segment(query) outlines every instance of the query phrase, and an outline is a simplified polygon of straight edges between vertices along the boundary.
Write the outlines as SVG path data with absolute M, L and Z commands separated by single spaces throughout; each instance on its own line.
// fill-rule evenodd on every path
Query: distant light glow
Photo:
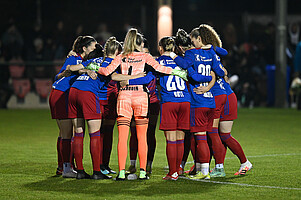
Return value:
M 158 34 L 158 42 L 162 37 L 167 36 L 172 36 L 172 10 L 169 6 L 165 5 L 163 6 L 161 6 L 158 11 L 158 22 L 157 26 Z

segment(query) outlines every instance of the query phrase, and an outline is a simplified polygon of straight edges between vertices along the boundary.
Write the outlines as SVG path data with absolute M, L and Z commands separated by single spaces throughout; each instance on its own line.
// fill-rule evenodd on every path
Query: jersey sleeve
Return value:
M 74 56 L 70 56 L 72 57 L 67 58 L 64 63 L 62 67 L 58 73 L 55 77 L 55 82 L 58 78 L 57 79 L 58 75 L 64 71 L 68 65 L 75 65 L 77 64 L 77 60 Z
M 190 62 L 187 61 L 183 58 L 179 56 L 177 56 L 174 60 L 177 65 L 183 69 L 188 69 L 191 65 L 190 66 Z
M 157 71 L 161 73 L 167 74 L 171 74 L 172 72 L 172 68 L 170 67 L 166 67 L 162 65 L 161 65 L 149 54 L 145 54 L 146 56 L 146 63 L 151 66 Z
M 117 67 L 121 64 L 121 57 L 122 59 L 121 55 L 119 55 L 106 67 L 100 67 L 98 71 L 98 73 L 106 76 L 110 75 L 111 73 L 115 71 Z
M 129 85 L 140 85 L 149 84 L 152 80 L 156 78 L 153 74 L 154 73 L 150 72 L 144 77 L 142 77 L 134 79 L 130 79 L 129 81 Z
M 213 54 L 212 52 L 212 68 L 213 70 L 218 76 L 223 77 L 225 73 L 223 69 L 222 68 L 222 64 L 221 64 L 219 56 L 214 52 Z
M 188 67 L 190 68 L 187 68 L 188 76 L 192 78 L 194 81 L 199 82 L 210 82 L 212 80 L 212 76 L 205 76 L 196 72 L 192 67 Z
M 188 66 L 192 66 L 194 63 L 194 58 L 195 60 L 193 52 L 188 50 L 188 51 L 185 52 L 185 54 L 184 58 Z
M 86 67 L 94 60 L 92 59 L 85 61 L 81 63 L 84 67 Z

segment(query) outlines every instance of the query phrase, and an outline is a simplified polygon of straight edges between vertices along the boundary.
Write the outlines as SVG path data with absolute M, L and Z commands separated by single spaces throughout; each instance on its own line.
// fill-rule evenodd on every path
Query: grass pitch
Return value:
M 118 182 L 111 180 L 86 180 L 66 179 L 54 176 L 56 168 L 56 142 L 58 130 L 55 120 L 51 120 L 49 110 L 0 110 L 0 199 L 124 199 L 240 199 L 301 199 L 301 112 L 289 109 L 277 109 L 257 108 L 252 110 L 246 109 L 240 109 L 238 118 L 234 124 L 232 134 L 241 144 L 248 158 L 253 164 L 253 169 L 244 176 L 234 176 L 240 165 L 239 160 L 228 150 L 225 162 L 226 177 L 212 179 L 208 181 L 194 181 L 183 179 L 176 181 L 165 181 L 161 178 L 167 173 L 164 169 L 167 165 L 165 150 L 165 139 L 162 131 L 157 130 L 156 134 L 157 140 L 157 146 L 151 179 L 146 181 L 132 181 Z M 92 166 L 89 151 L 89 138 L 86 133 L 84 148 L 84 165 L 87 172 L 92 173 Z M 118 170 L 117 157 L 117 130 L 115 126 L 113 150 L 111 161 L 111 168 Z M 187 163 L 186 170 L 193 164 Z M 188 161 L 192 161 L 191 156 Z

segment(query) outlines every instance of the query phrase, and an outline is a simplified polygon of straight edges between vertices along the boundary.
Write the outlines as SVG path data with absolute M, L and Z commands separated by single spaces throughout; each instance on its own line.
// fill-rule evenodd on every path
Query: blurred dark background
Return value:
M 126 1 L 85 1 L 31 0 L 21 1 L 11 0 L 0 2 L 1 23 L 0 30 L 0 72 L 1 78 L 0 97 L 0 107 L 6 107 L 11 96 L 15 95 L 19 104 L 24 103 L 24 99 L 29 92 L 37 93 L 41 102 L 46 102 L 49 89 L 45 91 L 37 85 L 48 87 L 52 82 L 54 76 L 60 68 L 72 46 L 73 41 L 80 35 L 93 35 L 101 45 L 111 36 L 116 36 L 119 41 L 123 41 L 125 34 L 130 27 L 137 27 L 149 41 L 152 55 L 157 56 L 157 18 L 158 0 L 140 1 L 136 0 Z M 275 56 L 275 0 L 229 1 L 203 0 L 190 0 L 184 1 L 172 0 L 173 18 L 173 34 L 181 27 L 189 33 L 193 28 L 203 23 L 208 23 L 214 27 L 222 39 L 223 45 L 228 51 L 229 55 L 223 58 L 223 63 L 231 75 L 237 75 L 239 82 L 233 86 L 238 98 L 241 107 L 266 106 L 274 106 L 274 95 L 271 91 L 274 84 Z M 301 0 L 287 0 L 287 55 L 288 73 L 288 101 L 290 106 L 296 106 L 296 92 L 289 89 L 289 85 L 294 78 L 298 77 L 301 70 L 301 66 L 298 65 L 301 55 L 296 55 L 296 50 L 300 41 L 301 5 Z

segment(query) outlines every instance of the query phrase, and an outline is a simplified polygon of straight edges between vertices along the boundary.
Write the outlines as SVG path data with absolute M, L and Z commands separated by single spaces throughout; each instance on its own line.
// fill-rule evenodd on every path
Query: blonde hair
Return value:
M 159 46 L 161 46 L 162 47 L 164 51 L 173 51 L 173 50 L 175 46 L 175 42 L 173 38 L 171 37 L 167 37 L 169 36 L 161 38 L 159 42 Z
M 141 34 L 137 32 L 139 31 L 138 30 L 134 28 L 131 28 L 127 33 L 124 41 L 123 48 L 123 55 L 127 55 L 133 52 L 134 52 L 135 48 L 136 50 L 138 46 L 140 46 L 143 41 L 143 38 Z
M 122 48 L 120 43 L 116 40 L 116 37 L 112 36 L 106 41 L 104 48 L 104 52 L 102 64 L 104 62 L 105 58 L 111 55 L 114 55 L 116 51 L 117 50 Z
M 210 44 L 214 47 L 222 47 L 222 43 L 220 38 L 219 36 L 213 28 L 209 25 L 205 24 L 202 24 L 198 27 L 193 29 L 190 34 L 192 36 L 190 37 L 196 38 L 199 36 L 200 36 L 203 44 L 205 45 Z

